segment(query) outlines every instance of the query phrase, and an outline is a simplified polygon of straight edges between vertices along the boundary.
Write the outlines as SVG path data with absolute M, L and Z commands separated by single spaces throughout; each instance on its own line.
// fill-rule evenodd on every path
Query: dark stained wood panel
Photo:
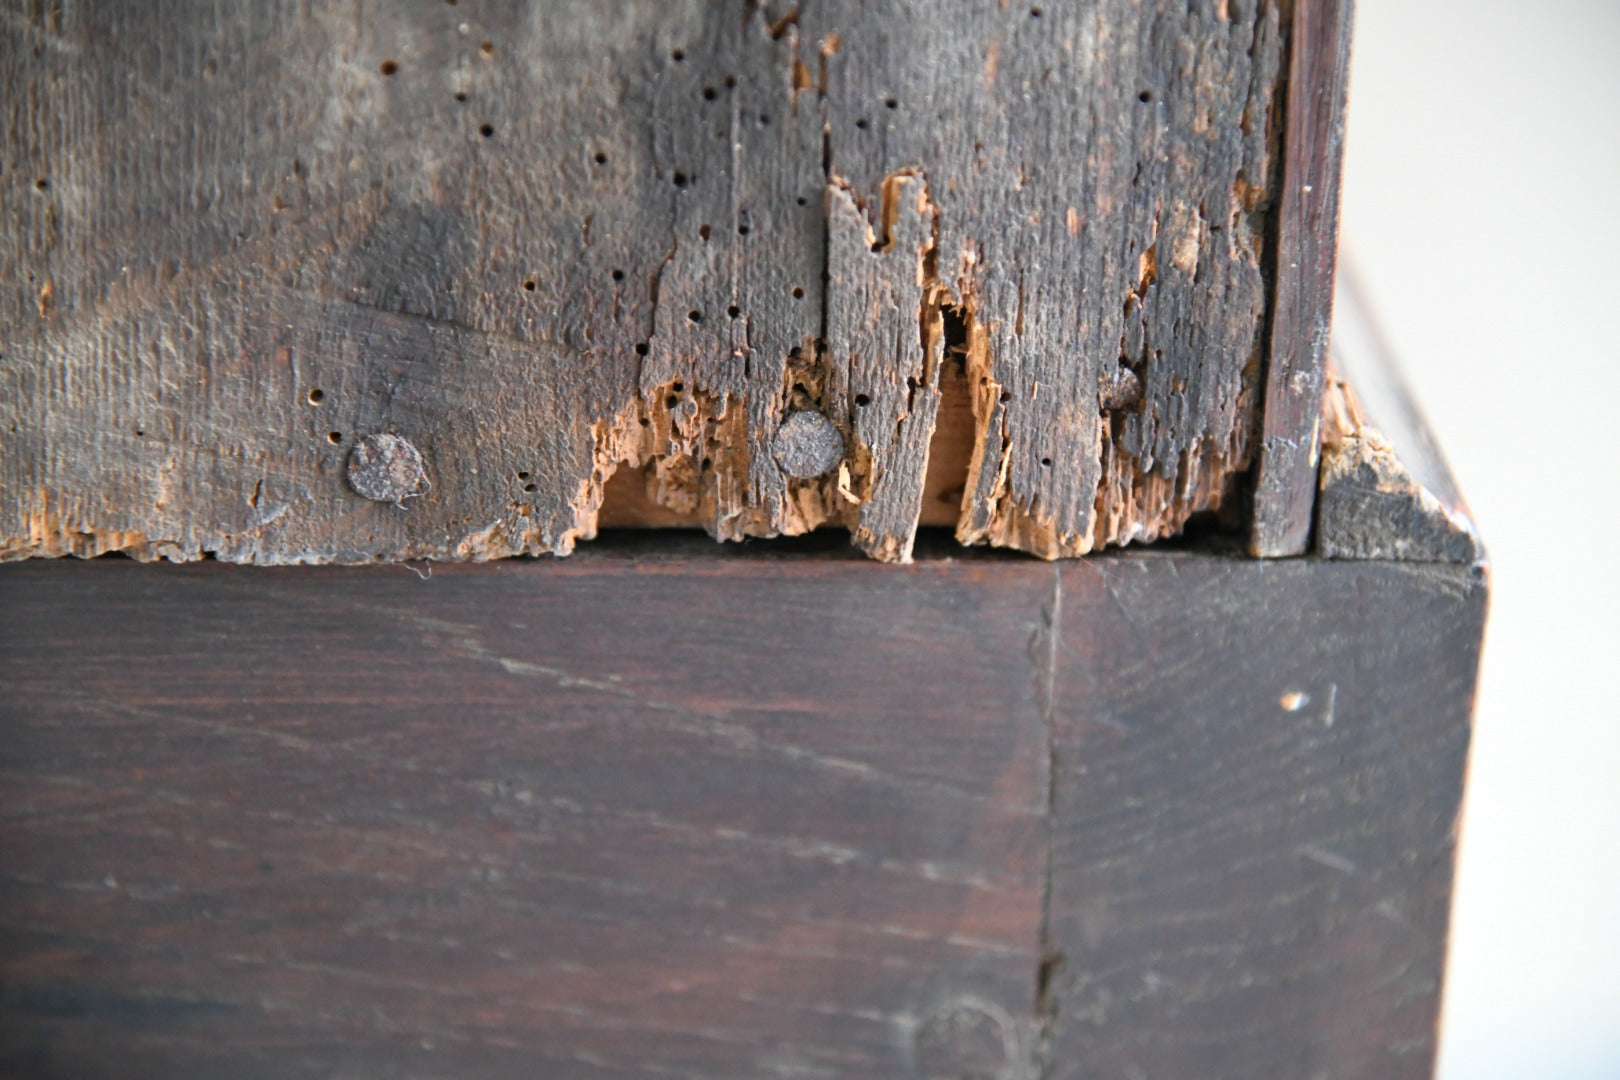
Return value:
M 1337 263 L 1340 190 L 1354 0 L 1300 0 L 1294 5 L 1284 144 L 1285 165 L 1276 214 L 1275 279 L 1261 440 L 1253 495 L 1250 552 L 1262 557 L 1297 556 L 1309 550 L 1321 444 L 1320 423 L 1325 393 Z
M 37 1076 L 908 1076 L 953 1016 L 1020 1062 L 1034 1039 L 1047 755 L 1035 637 L 1052 570 L 1007 560 L 891 571 L 861 560 L 693 556 L 689 541 L 681 557 L 596 556 L 562 563 L 438 569 L 421 582 L 407 568 L 238 572 L 216 564 L 164 569 L 125 562 L 15 567 L 0 576 L 0 775 L 0 1058 L 7 1073 Z
M 1077 563 L 1062 570 L 1062 639 L 1056 650 L 1052 873 L 1044 1012 L 1054 1018 L 1049 1059 L 1052 1080 L 1127 1080 L 1134 1077 L 1395 1079 L 1432 1075 L 1456 837 L 1487 588 L 1481 569 L 1416 563 L 1254 562 L 1145 557 Z
M 729 540 L 844 524 L 869 555 L 901 561 L 912 548 L 942 385 L 966 377 L 974 402 L 957 536 L 1056 557 L 1176 533 L 1191 515 L 1232 501 L 1252 462 L 1261 406 L 1269 259 L 1290 20 L 1319 5 L 1271 0 L 1112 0 L 1044 5 L 660 0 L 513 5 L 281 0 L 218 6 L 100 2 L 24 4 L 0 26 L 0 557 L 98 553 L 270 563 L 477 559 L 569 549 L 594 533 L 609 477 L 636 469 L 650 501 Z M 357 444 L 381 433 L 407 439 L 422 463 L 398 500 L 368 502 L 347 479 Z M 802 411 L 822 416 L 845 444 L 836 465 L 807 477 L 784 465 L 785 423 Z M 1281 422 L 1299 435 L 1315 420 L 1308 409 Z
M 986 553 L 948 559 L 944 540 L 924 536 L 911 568 L 874 566 L 830 538 L 728 549 L 669 533 L 606 540 L 571 559 L 412 568 L 149 567 L 124 560 L 23 564 L 0 573 L 0 1073 L 31 1076 L 866 1077 L 1130 1078 L 1135 1076 L 1392 1078 L 1429 1075 L 1485 585 L 1478 567 L 1367 561 L 1253 561 L 1208 549 L 1106 555 L 1060 567 Z

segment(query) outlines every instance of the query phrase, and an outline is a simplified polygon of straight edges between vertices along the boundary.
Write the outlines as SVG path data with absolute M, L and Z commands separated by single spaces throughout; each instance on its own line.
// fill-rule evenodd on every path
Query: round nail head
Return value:
M 828 473 L 844 459 L 845 447 L 843 435 L 837 426 L 822 413 L 810 410 L 792 413 L 779 427 L 774 440 L 774 456 L 783 472 L 796 479 L 812 479 Z
M 377 433 L 362 438 L 354 446 L 348 458 L 347 474 L 350 485 L 359 495 L 374 501 L 396 503 L 417 494 L 425 478 L 423 460 L 417 448 L 407 439 L 391 433 Z

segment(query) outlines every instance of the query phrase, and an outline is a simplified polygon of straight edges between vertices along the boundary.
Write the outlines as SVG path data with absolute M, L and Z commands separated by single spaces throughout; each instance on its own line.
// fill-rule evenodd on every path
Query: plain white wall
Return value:
M 1620 0 L 1358 0 L 1343 223 L 1345 242 L 1481 525 L 1493 563 L 1493 599 L 1482 675 L 1454 925 L 1441 1060 L 1443 1080 L 1620 1078 L 1620 587 L 1620 58 Z

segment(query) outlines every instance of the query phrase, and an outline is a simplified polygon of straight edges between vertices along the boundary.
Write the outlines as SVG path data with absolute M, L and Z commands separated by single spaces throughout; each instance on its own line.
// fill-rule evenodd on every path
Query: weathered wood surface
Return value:
M 687 534 L 606 539 L 570 560 L 436 568 L 426 582 L 404 569 L 145 567 L 123 560 L 5 567 L 0 581 L 0 1072 L 35 1077 L 776 1077 L 1080 1078 L 1313 1076 L 1375 1080 L 1424 1075 L 1432 1057 L 1456 818 L 1485 588 L 1477 568 L 1409 563 L 1253 561 L 1202 551 L 1109 554 L 1060 567 L 985 554 L 947 561 L 936 541 L 911 569 L 883 568 L 816 541 L 721 550 Z
M 1233 500 L 1253 459 L 1265 356 L 1271 235 L 1288 29 L 1316 0 L 1110 0 L 1055 4 L 577 1 L 525 5 L 273 1 L 221 7 L 51 2 L 6 5 L 0 37 L 0 557 L 124 550 L 136 556 L 263 562 L 471 559 L 567 550 L 594 532 L 606 482 L 619 470 L 642 469 L 651 501 L 728 539 L 842 524 L 869 554 L 903 560 L 921 513 L 941 379 L 965 377 L 973 409 L 957 536 L 1055 556 L 1177 532 L 1190 515 Z M 380 433 L 406 438 L 423 459 L 419 483 L 395 502 L 368 502 L 345 479 L 357 441 Z M 778 428 L 801 410 L 824 414 L 846 441 L 842 461 L 819 477 L 797 479 L 782 467 Z
M 1313 0 L 1295 4 L 1286 108 L 1283 176 L 1276 215 L 1274 295 L 1264 395 L 1263 429 L 1257 464 L 1249 547 L 1252 554 L 1271 557 L 1301 555 L 1310 547 L 1321 443 L 1319 423 L 1323 408 L 1333 311 L 1353 0 Z
M 1486 559 L 1482 540 L 1442 453 L 1398 371 L 1352 274 L 1340 277 L 1316 511 L 1316 551 L 1327 558 L 1389 559 L 1474 564 Z

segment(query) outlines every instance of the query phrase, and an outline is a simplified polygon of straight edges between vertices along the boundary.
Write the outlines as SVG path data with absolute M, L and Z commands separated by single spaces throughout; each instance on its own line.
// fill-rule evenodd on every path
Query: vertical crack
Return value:
M 1039 957 L 1034 983 L 1034 1013 L 1037 1026 L 1033 1052 L 1034 1076 L 1041 1079 L 1051 1074 L 1051 1047 L 1059 1014 L 1058 978 L 1067 959 L 1054 940 L 1052 918 L 1054 849 L 1059 769 L 1055 716 L 1056 662 L 1060 640 L 1063 596 L 1061 563 L 1053 566 L 1053 590 L 1042 612 L 1043 625 L 1038 634 L 1037 697 L 1046 743 L 1044 786 L 1045 811 L 1040 884 Z
M 676 255 L 679 247 L 678 239 L 672 236 L 670 249 L 653 273 L 649 282 L 649 310 L 646 334 L 643 343 L 650 346 L 657 338 L 658 330 L 658 311 L 663 277 Z M 635 368 L 638 394 L 643 392 L 642 383 L 644 359 L 648 354 L 639 348 L 635 350 L 637 357 Z
M 818 360 L 824 365 L 829 361 L 830 308 L 832 287 L 831 270 L 831 226 L 830 191 L 834 184 L 830 126 L 827 115 L 827 107 L 824 94 L 817 99 L 822 121 L 822 165 L 824 178 L 822 212 L 822 276 L 820 328 L 817 339 Z
M 1272 368 L 1272 354 L 1278 310 L 1279 282 L 1283 276 L 1281 194 L 1288 179 L 1285 142 L 1291 108 L 1297 108 L 1300 102 L 1291 99 L 1290 77 L 1297 43 L 1295 20 L 1285 13 L 1278 20 L 1280 51 L 1268 94 L 1270 106 L 1265 117 L 1265 174 L 1260 179 L 1261 189 L 1267 193 L 1263 205 L 1263 220 L 1256 257 L 1262 284 L 1263 313 L 1258 324 L 1253 360 L 1257 404 L 1252 413 L 1249 436 L 1252 459 L 1240 484 L 1247 517 L 1254 529 L 1265 439 L 1265 425 Z M 1254 36 L 1248 47 L 1252 80 L 1258 80 L 1264 67 L 1259 61 L 1265 10 L 1257 14 Z

